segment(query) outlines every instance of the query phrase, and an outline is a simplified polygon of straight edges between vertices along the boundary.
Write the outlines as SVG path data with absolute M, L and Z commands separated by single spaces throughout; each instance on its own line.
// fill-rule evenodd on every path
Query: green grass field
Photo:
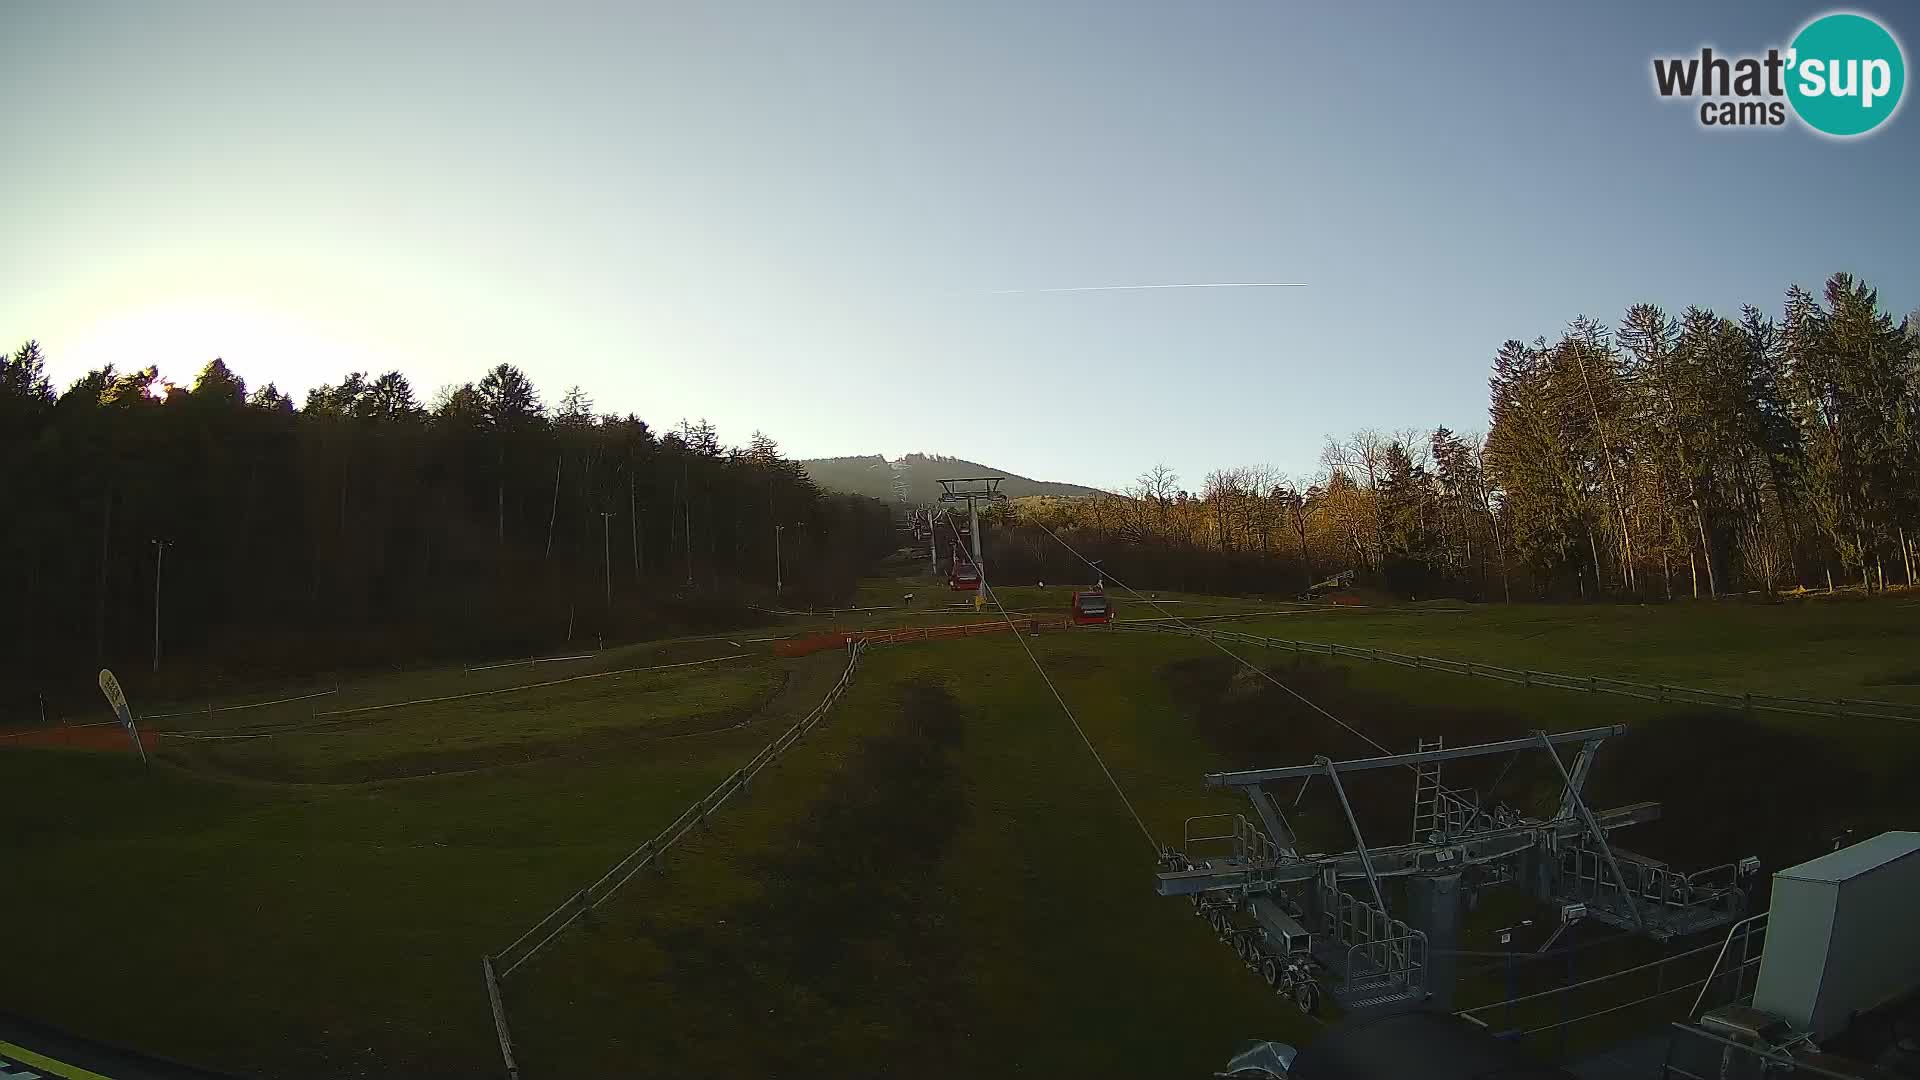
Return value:
M 47 751 L 0 752 L 0 801 L 7 823 L 11 887 L 0 900 L 9 933 L 1 1008 L 53 1022 L 74 1031 L 213 1066 L 266 1076 L 473 1076 L 493 1071 L 498 1061 L 478 980 L 478 955 L 495 949 L 701 795 L 820 698 L 839 670 L 840 657 L 822 656 L 782 665 L 784 685 L 747 726 L 710 735 L 613 746 L 590 734 L 581 751 L 442 775 L 420 774 L 423 733 L 412 716 L 353 733 L 361 755 L 376 730 L 396 734 L 390 761 L 404 761 L 407 778 L 345 783 L 311 782 L 341 766 L 332 737 L 304 734 L 241 753 L 259 774 L 299 764 L 299 784 L 204 770 L 203 750 L 165 751 L 150 775 L 120 755 Z M 685 693 L 658 703 L 665 722 L 681 722 L 701 694 L 728 719 L 763 693 L 772 665 L 763 658 L 745 666 L 656 675 Z M 517 702 L 526 724 L 554 738 L 574 704 L 569 686 L 480 701 Z M 501 716 L 477 712 L 475 726 L 498 734 Z M 593 732 L 605 719 L 588 710 L 581 731 Z M 465 716 L 438 713 L 455 732 Z
M 730 728 L 751 718 L 783 688 L 788 673 L 763 659 L 757 663 L 619 673 L 522 692 L 496 694 L 351 715 L 256 738 L 210 739 L 186 744 L 175 756 L 184 764 L 234 776 L 295 782 L 340 783 L 421 777 L 593 753 L 643 752 L 646 745 Z
M 499 1071 L 477 962 L 663 825 L 825 694 L 845 658 L 834 652 L 778 663 L 739 637 L 623 650 L 537 668 L 396 673 L 319 700 L 332 709 L 463 693 L 751 650 L 742 661 L 601 678 L 386 712 L 327 729 L 310 702 L 163 722 L 176 730 L 311 728 L 271 739 L 173 744 L 149 776 L 117 754 L 0 751 L 0 787 L 15 887 L 0 893 L 9 939 L 0 1008 L 189 1061 L 266 1076 L 480 1076 Z M 840 710 L 711 825 L 514 975 L 505 990 L 526 1075 L 1206 1075 L 1244 1038 L 1309 1038 L 1314 1028 L 1264 990 L 1178 901 L 1154 896 L 1150 845 L 1014 640 L 996 636 L 874 649 Z M 1920 757 L 1913 726 L 1730 715 L 1357 662 L 1338 664 L 1279 651 L 1258 659 L 1292 687 L 1392 747 L 1432 733 L 1458 741 L 1619 721 L 1635 732 L 1603 753 L 1592 784 L 1598 801 L 1664 798 L 1669 818 L 1629 844 L 1685 862 L 1760 853 L 1775 867 L 1842 828 L 1913 822 L 1916 802 L 1901 784 Z M 1314 610 L 1247 620 L 1261 634 L 1716 688 L 1919 701 L 1914 601 L 1868 603 Z M 1176 841 L 1185 817 L 1240 808 L 1199 783 L 1208 770 L 1368 752 L 1365 745 L 1199 642 L 1170 636 L 1086 630 L 1035 635 L 1033 648 L 1156 842 Z M 972 617 L 927 579 L 874 581 L 864 599 L 915 592 L 915 605 L 857 622 L 844 615 L 789 620 L 786 627 L 897 625 Z M 1356 792 L 1368 838 L 1404 833 L 1408 794 L 1385 785 Z M 1299 607 L 1257 600 L 1167 596 L 1182 617 Z M 1067 590 L 1003 590 L 1007 606 L 1039 615 L 1062 612 Z M 1550 779 L 1521 767 L 1501 781 L 1508 800 L 1538 796 Z M 1344 825 L 1309 807 L 1303 833 L 1343 845 Z M 1488 904 L 1468 927 L 1471 948 L 1506 913 Z M 1121 596 L 1124 619 L 1161 614 Z

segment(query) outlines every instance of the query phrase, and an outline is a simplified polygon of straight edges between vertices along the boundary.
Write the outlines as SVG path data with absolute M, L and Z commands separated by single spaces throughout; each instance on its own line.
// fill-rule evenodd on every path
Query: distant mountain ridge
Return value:
M 801 460 L 801 466 L 819 487 L 824 489 L 868 496 L 886 501 L 917 505 L 937 500 L 942 490 L 937 481 L 945 477 L 1004 476 L 1001 489 L 1010 499 L 1034 496 L 1083 497 L 1103 494 L 1099 489 L 1068 483 L 1039 481 L 1002 469 L 959 458 L 913 453 L 891 462 L 882 455 L 869 455 Z

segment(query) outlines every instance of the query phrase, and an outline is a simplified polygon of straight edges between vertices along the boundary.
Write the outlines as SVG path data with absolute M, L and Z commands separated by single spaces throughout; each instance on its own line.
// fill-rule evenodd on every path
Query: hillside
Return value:
M 942 491 L 937 481 L 942 478 L 982 476 L 1004 476 L 1003 492 L 1013 499 L 1034 496 L 1085 497 L 1102 493 L 1097 489 L 1075 484 L 1035 480 L 1006 470 L 958 458 L 913 453 L 891 462 L 881 455 L 842 457 L 804 460 L 800 463 L 817 485 L 829 490 L 864 495 L 886 501 L 919 504 L 935 501 Z

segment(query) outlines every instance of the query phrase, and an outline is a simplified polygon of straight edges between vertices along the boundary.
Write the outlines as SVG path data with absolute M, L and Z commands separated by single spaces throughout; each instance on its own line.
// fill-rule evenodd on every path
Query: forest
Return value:
M 111 666 L 134 693 L 171 697 L 235 678 L 258 680 L 347 668 L 527 653 L 746 624 L 753 605 L 824 603 L 845 594 L 872 560 L 895 546 L 888 508 L 868 498 L 822 493 L 770 438 L 757 434 L 746 448 L 725 448 L 705 421 L 659 435 L 636 416 L 601 415 L 579 387 L 549 408 L 523 370 L 504 363 L 423 403 L 402 373 L 360 373 L 311 389 L 299 406 L 271 383 L 252 389 L 219 358 L 208 362 L 190 387 L 166 384 L 155 368 L 93 370 L 56 393 L 40 347 L 31 341 L 0 357 L 0 563 L 7 567 L 0 627 L 0 714 L 18 719 L 95 698 L 93 671 Z
M 634 415 L 602 415 L 578 386 L 548 407 L 525 372 L 507 363 L 421 402 L 402 373 L 352 373 L 295 401 L 272 384 L 252 388 L 217 358 L 187 387 L 166 384 L 154 368 L 93 370 L 56 393 L 37 343 L 0 356 L 0 557 L 6 568 L 0 713 L 83 691 L 93 670 L 112 665 L 144 693 L 185 694 L 217 680 L 528 651 L 745 624 L 752 605 L 830 603 L 895 542 L 889 507 L 868 497 L 826 494 L 768 437 L 728 449 L 704 421 L 659 434 Z M 1134 586 L 1291 594 L 1344 569 L 1404 597 L 1497 600 L 1702 597 L 1808 588 L 1871 591 L 1912 584 L 1920 554 L 1920 320 L 1892 316 L 1869 286 L 1841 273 L 1817 297 L 1795 286 L 1777 314 L 1632 306 L 1613 327 L 1581 315 L 1555 340 L 1507 341 L 1494 353 L 1485 437 L 1439 429 L 1329 437 L 1315 472 L 1294 476 L 1265 465 L 1216 469 L 1192 492 L 1162 466 L 1119 495 L 1025 498 L 989 516 L 994 579 L 1076 581 L 1090 574 L 1039 528 L 1072 532 L 1075 546 Z
M 1133 585 L 1215 591 L 1296 591 L 1346 568 L 1402 596 L 1497 600 L 1702 597 L 1840 587 L 1868 591 L 1913 584 L 1920 555 L 1920 318 L 1891 316 L 1868 285 L 1838 273 L 1818 296 L 1791 287 L 1777 316 L 1746 305 L 1736 319 L 1694 306 L 1675 317 L 1654 304 L 1635 304 L 1614 327 L 1581 315 L 1555 340 L 1507 341 L 1494 354 L 1485 437 L 1449 431 L 1362 432 L 1328 440 L 1315 473 L 1293 476 L 1268 466 L 1219 468 L 1189 492 L 1171 470 L 1158 466 L 1120 495 L 1084 500 L 1022 500 L 1000 517 L 1012 529 L 989 568 L 1005 579 L 1077 580 L 1088 572 L 1036 527 L 1076 532 L 1074 544 Z

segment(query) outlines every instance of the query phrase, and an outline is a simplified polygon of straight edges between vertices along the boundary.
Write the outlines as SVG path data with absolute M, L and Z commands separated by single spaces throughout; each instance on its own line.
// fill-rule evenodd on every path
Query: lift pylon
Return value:
M 983 503 L 988 505 L 1003 504 L 1009 500 L 999 489 L 1004 477 L 987 477 L 941 479 L 937 481 L 944 489 L 939 501 L 944 504 L 963 504 L 967 505 L 974 569 L 983 576 L 985 572 L 982 556 L 978 513 L 978 506 Z
M 1726 925 L 1745 914 L 1752 859 L 1687 876 L 1608 843 L 1611 831 L 1660 817 L 1660 804 L 1647 802 L 1592 811 L 1582 793 L 1599 746 L 1627 729 L 1612 725 L 1459 747 L 1424 739 L 1416 752 L 1209 774 L 1208 786 L 1232 788 L 1248 796 L 1255 813 L 1189 818 L 1179 847 L 1163 851 L 1156 888 L 1161 895 L 1184 896 L 1263 978 L 1271 966 L 1296 1004 L 1318 999 L 1320 978 L 1333 980 L 1330 996 L 1352 1012 L 1423 1001 L 1450 1007 L 1462 920 L 1475 890 L 1502 885 L 1525 887 L 1538 901 L 1661 941 Z M 1537 818 L 1440 782 L 1442 762 L 1541 751 L 1552 755 L 1563 784 L 1551 817 Z M 1363 772 L 1409 767 L 1414 779 L 1414 834 L 1410 842 L 1368 846 L 1341 777 Z M 1319 779 L 1339 799 L 1354 847 L 1333 854 L 1302 854 L 1283 807 L 1282 788 Z M 1571 769 L 1559 760 L 1559 746 L 1578 746 Z M 1302 979 L 1316 983 L 1312 992 L 1298 990 Z

